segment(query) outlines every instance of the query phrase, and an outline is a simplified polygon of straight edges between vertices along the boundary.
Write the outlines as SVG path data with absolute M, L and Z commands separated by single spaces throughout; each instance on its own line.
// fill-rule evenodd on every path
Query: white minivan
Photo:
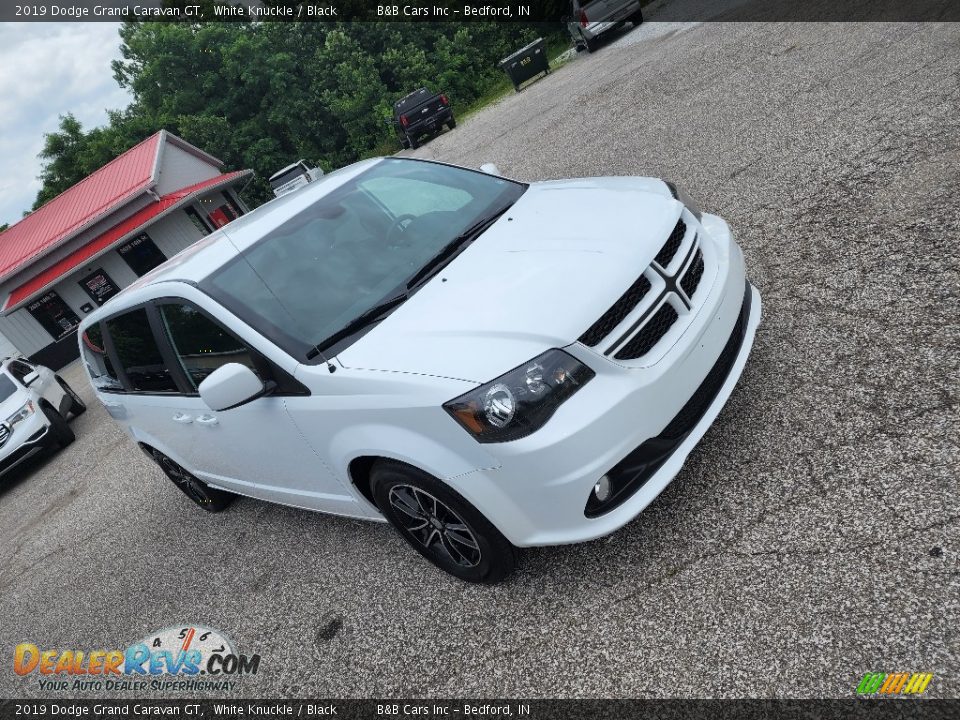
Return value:
M 513 570 L 517 547 L 579 542 L 609 534 L 632 519 L 664 489 L 726 402 L 744 367 L 760 317 L 760 296 L 747 280 L 742 254 L 721 217 L 702 213 L 687 196 L 662 179 L 621 177 L 521 183 L 494 174 L 415 159 L 388 158 L 365 161 L 329 174 L 234 221 L 155 269 L 85 319 L 79 336 L 83 357 L 97 396 L 107 410 L 193 501 L 208 511 L 221 511 L 235 494 L 352 517 L 389 521 L 424 557 L 463 580 L 494 583 Z

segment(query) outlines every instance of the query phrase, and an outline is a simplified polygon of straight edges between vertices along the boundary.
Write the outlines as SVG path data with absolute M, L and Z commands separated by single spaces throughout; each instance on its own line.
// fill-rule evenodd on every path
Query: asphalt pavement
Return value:
M 91 406 L 74 424 L 79 439 L 70 448 L 0 482 L 0 696 L 44 695 L 35 678 L 10 672 L 12 647 L 28 640 L 46 648 L 122 648 L 157 629 L 193 622 L 222 630 L 242 652 L 262 655 L 260 672 L 241 681 L 235 693 L 246 696 L 851 697 L 864 672 L 933 672 L 928 696 L 960 696 L 960 510 L 958 506 L 960 355 L 958 241 L 960 226 L 960 26 L 925 24 L 651 24 L 620 32 L 593 55 L 581 54 L 558 71 L 463 121 L 413 154 L 473 166 L 494 161 L 506 175 L 527 180 L 599 175 L 650 175 L 673 179 L 709 210 L 726 217 L 744 250 L 751 279 L 763 294 L 764 318 L 740 385 L 679 476 L 643 514 L 614 536 L 583 545 L 523 551 L 517 575 L 498 587 L 474 587 L 447 577 L 417 557 L 390 528 L 242 499 L 220 516 L 199 512 L 147 461 L 98 405 L 76 364 L 63 373 Z

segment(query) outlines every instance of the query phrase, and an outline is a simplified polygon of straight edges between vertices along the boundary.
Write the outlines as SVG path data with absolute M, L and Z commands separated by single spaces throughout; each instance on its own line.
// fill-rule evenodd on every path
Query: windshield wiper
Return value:
M 420 285 L 437 273 L 456 255 L 458 251 L 474 240 L 508 210 L 509 206 L 492 215 L 485 217 L 473 225 L 449 242 L 407 281 L 406 288 L 411 290 Z
M 308 360 L 318 356 L 325 350 L 338 342 L 362 329 L 379 321 L 392 310 L 408 299 L 409 293 L 403 292 L 384 301 L 372 307 L 346 324 L 345 326 L 317 344 L 307 352 L 306 356 Z
M 447 244 L 407 281 L 406 286 L 407 290 L 372 307 L 349 322 L 342 328 L 311 348 L 306 354 L 308 360 L 315 358 L 328 348 L 362 329 L 379 321 L 387 314 L 409 298 L 412 290 L 423 283 L 442 269 L 459 251 L 483 232 L 508 210 L 509 206 L 478 221 Z

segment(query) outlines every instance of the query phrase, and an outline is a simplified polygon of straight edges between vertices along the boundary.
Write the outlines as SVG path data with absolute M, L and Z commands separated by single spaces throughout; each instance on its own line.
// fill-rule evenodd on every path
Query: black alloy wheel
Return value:
M 197 505 L 207 512 L 215 513 L 224 510 L 233 500 L 235 496 L 231 493 L 211 487 L 198 478 L 164 454 L 157 450 L 151 448 L 150 453 L 154 460 L 173 483 L 189 498 Z
M 438 567 L 462 580 L 475 583 L 494 583 L 503 579 L 514 569 L 516 561 L 513 546 L 482 514 L 460 495 L 436 478 L 414 467 L 397 462 L 383 460 L 374 465 L 371 476 L 374 498 L 382 513 L 414 549 Z
M 483 558 L 479 544 L 470 529 L 456 513 L 431 494 L 412 485 L 394 485 L 389 492 L 389 500 L 405 530 L 423 549 L 430 551 L 436 543 L 436 550 L 445 555 L 445 560 L 464 568 L 476 567 Z

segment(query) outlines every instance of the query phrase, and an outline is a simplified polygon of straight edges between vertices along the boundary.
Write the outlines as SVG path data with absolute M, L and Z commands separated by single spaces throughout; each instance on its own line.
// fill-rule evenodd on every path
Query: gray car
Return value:
M 568 30 L 578 50 L 585 49 L 592 53 L 597 47 L 601 35 L 620 26 L 626 22 L 631 22 L 638 26 L 642 21 L 641 0 L 571 0 L 572 15 L 566 18 Z

